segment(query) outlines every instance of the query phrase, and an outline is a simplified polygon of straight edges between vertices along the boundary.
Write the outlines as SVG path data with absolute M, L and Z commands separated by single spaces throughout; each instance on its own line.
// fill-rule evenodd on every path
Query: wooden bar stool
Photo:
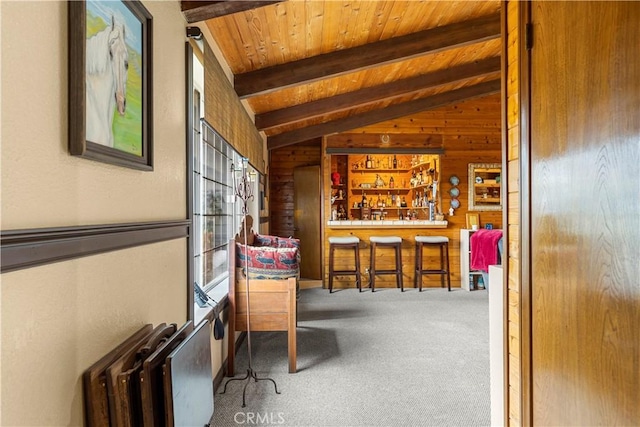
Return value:
M 419 281 L 419 291 L 422 292 L 422 274 L 436 274 L 441 275 L 441 286 L 444 287 L 444 276 L 447 275 L 447 286 L 449 291 L 451 291 L 450 275 L 448 246 L 449 240 L 447 237 L 439 236 L 415 236 L 415 264 L 414 287 L 416 287 Z M 423 269 L 423 249 L 425 246 L 432 247 L 439 247 L 440 251 L 440 269 Z
M 370 261 L 371 289 L 373 293 L 375 290 L 375 279 L 376 275 L 387 274 L 392 274 L 396 275 L 397 287 L 404 291 L 402 271 L 402 261 L 401 248 L 402 238 L 394 236 L 370 236 Z M 383 270 L 376 270 L 375 263 L 375 254 L 377 248 L 392 248 L 395 252 L 395 269 Z
M 330 294 L 333 290 L 333 280 L 334 276 L 347 275 L 356 275 L 356 283 L 360 292 L 362 291 L 361 282 L 359 247 L 360 239 L 355 236 L 347 236 L 345 237 L 329 237 L 329 286 Z M 355 263 L 355 270 L 335 270 L 334 263 L 334 254 L 336 249 L 351 249 L 354 251 Z

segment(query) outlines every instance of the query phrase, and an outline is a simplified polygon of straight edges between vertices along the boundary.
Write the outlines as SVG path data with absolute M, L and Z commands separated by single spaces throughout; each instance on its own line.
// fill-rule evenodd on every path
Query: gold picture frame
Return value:
M 475 225 L 479 228 L 480 228 L 480 224 L 479 213 L 466 213 L 466 228 L 468 229 L 472 229 L 474 224 Z

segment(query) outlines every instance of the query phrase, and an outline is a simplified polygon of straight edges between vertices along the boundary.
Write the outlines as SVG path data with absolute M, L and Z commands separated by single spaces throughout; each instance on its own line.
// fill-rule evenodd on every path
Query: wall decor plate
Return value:
M 460 195 L 460 191 L 458 187 L 452 187 L 449 191 L 450 196 L 456 198 Z
M 455 198 L 451 199 L 451 207 L 454 207 L 452 208 L 456 209 L 460 207 L 460 203 L 459 199 Z
M 456 175 L 452 175 L 449 180 L 449 181 L 452 185 L 456 186 L 458 185 L 460 181 L 458 176 Z

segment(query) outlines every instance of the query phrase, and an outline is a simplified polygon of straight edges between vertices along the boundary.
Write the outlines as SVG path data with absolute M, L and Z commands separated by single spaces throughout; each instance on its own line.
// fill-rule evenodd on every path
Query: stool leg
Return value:
M 329 290 L 331 294 L 333 290 L 334 263 L 334 253 L 335 247 L 332 245 L 330 245 L 329 262 Z
M 423 250 L 424 246 L 421 242 L 419 245 L 419 262 L 418 272 L 419 288 L 419 292 L 422 292 L 423 284 L 422 274 L 423 270 L 422 263 L 423 265 Z
M 441 279 L 441 287 L 444 288 L 444 244 L 440 244 L 439 246 L 440 252 L 440 267 L 441 275 L 440 273 Z
M 375 292 L 375 251 L 376 243 L 372 241 L 370 248 L 370 283 L 372 292 Z
M 401 243 L 396 245 L 396 268 L 397 286 L 399 286 L 401 290 L 401 292 L 404 292 L 403 280 L 402 267 L 402 258 Z
M 362 286 L 360 268 L 359 244 L 355 243 L 355 262 L 356 274 L 355 272 L 357 284 L 360 293 L 361 291 L 362 293 Z
M 449 293 L 451 290 L 450 271 L 449 260 L 449 256 L 448 243 L 449 242 L 445 243 L 446 263 L 447 279 L 448 289 Z
M 417 242 L 416 241 L 415 260 L 413 264 L 413 287 L 416 288 L 418 287 L 418 270 L 420 267 L 418 255 L 418 246 L 421 244 Z

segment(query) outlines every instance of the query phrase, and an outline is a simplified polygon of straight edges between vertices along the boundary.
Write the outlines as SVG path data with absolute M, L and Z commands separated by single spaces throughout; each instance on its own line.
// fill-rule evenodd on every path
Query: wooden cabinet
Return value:
M 418 219 L 429 219 L 429 208 L 428 203 L 418 201 L 432 198 L 432 184 L 438 185 L 437 178 L 439 174 L 439 155 L 380 154 L 372 155 L 362 154 L 348 155 L 349 170 L 348 193 L 348 207 L 351 219 L 379 219 L 383 218 L 394 219 L 407 218 L 412 215 Z M 436 210 L 441 211 L 438 202 Z M 362 209 L 366 199 L 366 209 Z
M 504 324 L 505 296 L 503 289 L 503 270 L 501 265 L 491 265 L 488 272 L 489 280 L 488 296 L 489 302 L 489 343 L 490 365 L 490 402 L 491 426 L 504 425 L 504 379 L 505 351 L 504 329 L 506 325 Z
M 468 165 L 469 187 L 469 211 L 484 211 L 501 210 L 502 206 L 501 165 L 497 163 L 483 164 L 472 163 Z
M 347 155 L 334 155 L 331 159 L 331 210 L 329 219 L 334 220 L 344 220 L 349 219 L 348 191 L 348 187 L 347 183 L 349 178 L 348 174 Z

